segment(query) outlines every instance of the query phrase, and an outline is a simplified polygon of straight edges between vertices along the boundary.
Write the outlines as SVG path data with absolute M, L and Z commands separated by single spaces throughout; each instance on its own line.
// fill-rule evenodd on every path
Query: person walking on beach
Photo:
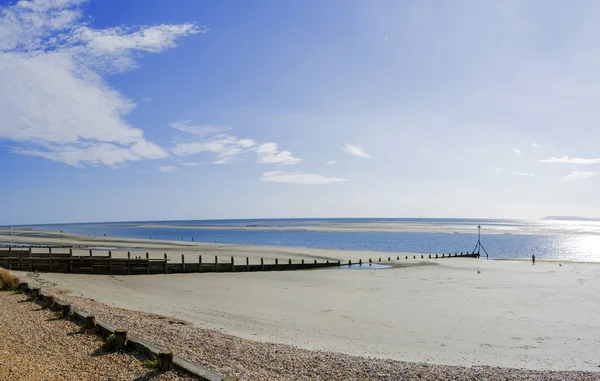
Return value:
M 532 263 L 535 264 L 535 254 L 533 254 L 532 257 Z

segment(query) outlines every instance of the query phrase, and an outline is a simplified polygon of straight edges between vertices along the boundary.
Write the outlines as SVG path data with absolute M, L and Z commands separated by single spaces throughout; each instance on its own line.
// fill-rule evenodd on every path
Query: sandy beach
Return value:
M 595 302 L 600 283 L 600 265 L 593 264 L 540 262 L 534 266 L 524 261 L 490 261 L 471 259 L 448 259 L 441 261 L 426 261 L 429 265 L 378 270 L 325 270 L 259 273 L 197 274 L 139 276 L 97 276 L 58 274 L 36 274 L 28 278 L 47 287 L 69 290 L 71 295 L 89 298 L 116 307 L 155 313 L 188 321 L 198 327 L 214 329 L 246 339 L 295 345 L 299 347 L 386 359 L 466 366 L 481 365 L 533 369 L 597 371 L 599 364 L 596 353 L 599 342 L 600 306 Z

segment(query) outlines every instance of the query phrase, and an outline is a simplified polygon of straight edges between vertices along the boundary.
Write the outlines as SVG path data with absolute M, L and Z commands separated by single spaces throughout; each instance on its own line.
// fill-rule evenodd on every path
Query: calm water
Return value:
M 429 254 L 472 251 L 477 241 L 476 226 L 481 223 L 488 230 L 492 230 L 496 227 L 518 230 L 540 225 L 581 232 L 600 232 L 600 223 L 586 223 L 501 220 L 437 219 L 258 219 L 251 220 L 154 221 L 146 222 L 70 224 L 28 226 L 35 229 L 61 231 L 84 235 L 135 238 L 148 238 L 165 240 L 190 241 L 193 237 L 195 241 L 241 244 L 289 246 L 316 248 L 352 250 L 366 250 L 400 252 L 411 252 Z M 489 234 L 482 236 L 482 243 L 492 258 L 529 258 L 534 253 L 538 258 L 563 259 L 582 261 L 600 261 L 600 235 L 588 234 Z M 474 227 L 474 234 L 390 232 L 336 232 L 248 230 L 227 229 L 219 230 L 180 228 L 175 226 L 308 226 L 333 223 L 338 224 L 369 223 L 400 223 L 463 226 Z M 174 226 L 170 228 L 144 228 L 136 225 L 149 223 Z

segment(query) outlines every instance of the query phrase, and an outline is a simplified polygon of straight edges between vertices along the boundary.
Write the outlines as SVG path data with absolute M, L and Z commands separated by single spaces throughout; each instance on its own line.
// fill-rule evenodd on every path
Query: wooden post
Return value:
M 73 271 L 73 262 L 72 258 L 73 256 L 72 249 L 69 249 L 69 272 L 72 273 Z
M 52 255 L 52 251 L 51 247 L 47 248 L 49 249 L 49 271 L 52 272 L 53 270 Z
M 288 267 L 289 265 L 288 269 L 291 270 L 292 270 L 292 261 L 290 258 L 288 261 Z
M 93 260 L 92 251 L 90 248 L 89 252 L 90 264 L 90 274 L 93 274 Z
M 246 257 L 246 271 L 249 272 L 250 270 L 249 259 L 250 258 Z
M 218 272 L 218 258 L 219 257 L 215 256 L 215 272 Z
M 55 296 L 49 295 L 44 301 L 44 307 L 46 308 L 50 308 L 54 305 L 56 301 L 54 297 Z
M 114 333 L 115 335 L 115 344 L 118 349 L 124 349 L 127 343 L 128 338 L 127 334 L 127 330 L 123 329 L 116 329 Z
M 279 270 L 278 261 L 277 257 L 275 260 L 275 264 L 276 270 Z
M 198 258 L 199 263 L 198 272 L 201 273 L 202 273 L 202 255 L 199 255 L 199 260 Z
M 146 272 L 148 274 L 150 274 L 150 267 L 149 254 L 150 253 L 146 252 L 146 267 L 147 265 Z
M 71 311 L 71 304 L 63 304 L 60 311 L 63 317 L 68 317 Z
M 109 255 L 108 253 L 109 261 L 109 275 L 112 275 L 112 252 L 113 251 L 109 250 Z
M 96 328 L 96 320 L 94 315 L 88 315 L 85 319 L 83 324 L 83 328 L 86 329 L 92 329 Z
M 181 261 L 182 273 L 185 273 L 186 272 L 185 263 L 185 258 L 183 253 L 181 256 Z
M 261 270 L 264 271 L 264 260 L 261 256 Z
M 164 253 L 164 273 L 167 274 L 168 272 L 168 260 L 167 255 L 168 254 Z
M 32 249 L 30 246 L 28 251 L 29 261 L 29 271 L 33 271 L 32 254 Z
M 234 258 L 232 255 L 231 260 L 231 272 L 235 272 L 235 267 Z
M 169 371 L 172 369 L 173 365 L 173 352 L 169 350 L 164 350 L 166 351 L 161 351 L 159 352 L 158 361 L 158 367 L 160 371 Z

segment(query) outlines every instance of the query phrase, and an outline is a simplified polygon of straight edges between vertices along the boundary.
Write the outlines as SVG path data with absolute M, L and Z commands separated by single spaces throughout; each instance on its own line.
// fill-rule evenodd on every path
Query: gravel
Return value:
M 84 380 L 193 380 L 176 372 L 160 372 L 143 368 L 141 361 L 145 359 L 136 353 L 106 353 L 100 349 L 104 341 L 96 335 L 84 333 L 79 326 L 69 320 L 58 318 L 54 312 L 43 309 L 37 304 L 29 301 L 24 295 L 7 292 L 0 292 L 0 380 L 71 380 L 75 381 Z
M 256 342 L 239 338 L 213 330 L 199 328 L 177 319 L 151 314 L 126 310 L 107 306 L 89 299 L 64 295 L 59 296 L 76 306 L 93 313 L 98 318 L 125 329 L 142 338 L 172 349 L 176 354 L 223 376 L 233 376 L 241 380 L 415 380 L 600 380 L 600 373 L 569 371 L 562 372 L 550 371 L 537 371 L 491 367 L 464 367 L 414 363 L 359 357 L 329 352 L 305 350 L 288 345 Z M 56 295 L 60 290 L 48 290 Z

